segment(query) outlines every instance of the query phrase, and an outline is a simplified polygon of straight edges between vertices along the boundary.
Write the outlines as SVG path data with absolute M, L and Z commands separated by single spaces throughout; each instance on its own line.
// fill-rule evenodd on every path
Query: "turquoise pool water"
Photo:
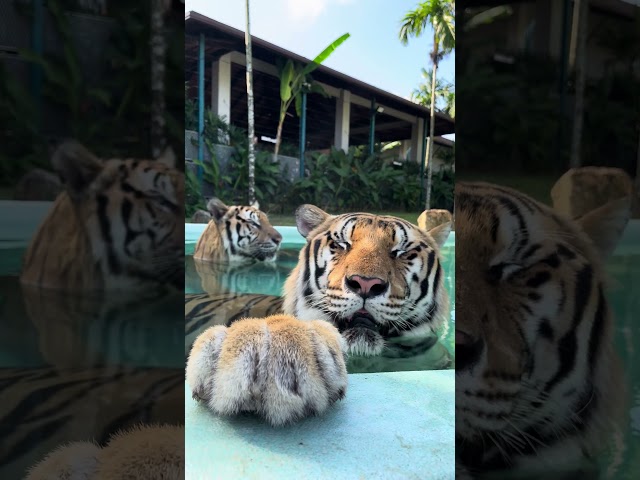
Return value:
M 14 241 L 10 248 L 0 248 L 0 406 L 0 423 L 2 430 L 0 437 L 0 479 L 24 478 L 28 468 L 59 446 L 74 441 L 95 441 L 102 444 L 118 429 L 141 423 L 152 422 L 179 424 L 184 421 L 184 314 L 182 294 L 156 299 L 108 297 L 98 299 L 21 287 L 18 279 L 25 247 Z
M 299 251 L 306 242 L 297 232 L 294 227 L 276 227 L 283 236 L 283 245 L 276 262 L 269 264 L 259 263 L 227 270 L 217 266 L 204 265 L 200 262 L 196 263 L 193 259 L 193 253 L 200 234 L 205 225 L 187 224 L 185 228 L 185 293 L 220 293 L 225 292 L 247 293 L 280 296 L 285 280 L 297 263 Z M 450 321 L 442 333 L 442 343 L 453 357 L 455 349 L 454 345 L 455 335 L 455 235 L 453 232 L 442 249 L 443 267 L 446 274 L 445 285 L 450 295 L 451 309 Z M 416 370 L 421 370 L 420 366 L 416 365 Z
M 622 360 L 628 392 L 627 405 L 623 419 L 624 430 L 617 435 L 611 453 L 605 457 L 602 463 L 610 478 L 630 480 L 639 478 L 640 466 L 640 294 L 640 229 L 640 225 L 634 225 L 627 233 L 625 240 L 609 263 L 608 268 L 610 279 L 609 295 L 615 315 L 615 329 L 614 338 L 616 349 Z

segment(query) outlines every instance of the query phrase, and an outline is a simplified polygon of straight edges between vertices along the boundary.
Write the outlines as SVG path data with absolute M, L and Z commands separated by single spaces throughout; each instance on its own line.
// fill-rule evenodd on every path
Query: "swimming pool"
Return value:
M 270 263 L 257 263 L 236 267 L 229 267 L 193 261 L 193 254 L 198 238 L 207 226 L 203 224 L 185 224 L 185 293 L 209 293 L 214 294 L 230 292 L 281 296 L 285 280 L 298 261 L 299 250 L 305 245 L 305 239 L 300 235 L 295 227 L 274 227 L 284 236 L 277 262 Z M 455 233 L 452 232 L 442 249 L 443 267 L 446 275 L 445 284 L 450 296 L 451 312 L 449 323 L 443 331 L 441 337 L 441 342 L 453 359 L 455 352 L 454 342 L 455 338 Z M 403 370 L 421 370 L 426 368 L 419 364 L 408 364 L 399 368 Z M 355 371 L 356 366 L 353 362 L 349 371 Z
M 277 478 L 281 480 L 314 480 L 318 478 L 349 479 L 356 478 L 379 479 L 417 479 L 426 478 L 447 480 L 454 478 L 455 394 L 455 374 L 453 370 L 425 370 L 416 365 L 409 371 L 393 371 L 378 373 L 354 373 L 349 365 L 347 396 L 321 416 L 308 418 L 289 426 L 276 429 L 248 414 L 227 418 L 217 416 L 193 400 L 189 386 L 185 384 L 185 420 L 186 478 L 211 478 L 211 471 L 215 472 L 215 478 Z M 297 262 L 298 252 L 305 242 L 294 227 L 276 227 L 283 237 L 282 251 L 275 265 L 256 265 L 231 272 L 221 271 L 198 272 L 191 256 L 204 225 L 186 224 L 185 229 L 185 291 L 189 293 L 220 291 L 252 292 L 280 296 L 283 282 Z M 455 237 L 452 233 L 444 250 L 447 288 L 454 306 Z M 455 314 L 452 310 L 450 328 L 442 342 L 453 353 Z
M 617 435 L 611 452 L 602 459 L 601 463 L 609 478 L 629 480 L 638 478 L 640 467 L 640 294 L 640 232 L 640 220 L 632 220 L 628 226 L 620 243 L 608 265 L 608 272 L 610 276 L 609 295 L 615 317 L 614 340 L 616 349 L 622 360 L 628 392 L 627 406 L 624 421 L 624 430 Z
M 160 298 L 123 298 L 122 294 L 93 298 L 23 287 L 18 282 L 24 252 L 38 225 L 51 207 L 51 202 L 24 202 L 0 201 L 0 216 L 3 221 L 0 242 L 0 403 L 0 422 L 3 426 L 0 441 L 0 478 L 24 478 L 27 469 L 57 447 L 68 442 L 94 440 L 102 445 L 117 429 L 139 423 L 153 422 L 179 424 L 184 422 L 184 315 L 182 294 Z

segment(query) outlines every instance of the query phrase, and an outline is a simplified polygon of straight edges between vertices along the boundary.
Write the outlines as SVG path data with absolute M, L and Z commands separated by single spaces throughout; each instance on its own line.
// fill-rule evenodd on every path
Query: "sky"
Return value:
M 346 32 L 352 35 L 323 64 L 364 82 L 407 99 L 422 80 L 420 68 L 430 68 L 428 53 L 432 46 L 432 35 L 430 29 L 420 38 L 411 38 L 407 46 L 402 45 L 398 38 L 401 21 L 405 13 L 415 8 L 419 0 L 251 0 L 250 15 L 252 35 L 303 56 L 312 59 L 333 41 Z M 194 11 L 241 30 L 245 31 L 245 2 L 238 0 L 185 0 L 185 11 Z M 455 79 L 455 59 L 452 53 L 439 64 L 440 77 L 453 83 Z

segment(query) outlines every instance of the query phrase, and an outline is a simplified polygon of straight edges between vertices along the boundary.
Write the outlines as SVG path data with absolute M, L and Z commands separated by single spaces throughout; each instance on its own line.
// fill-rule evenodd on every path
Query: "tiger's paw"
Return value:
M 334 402 L 344 397 L 347 385 L 347 374 L 345 360 L 346 345 L 337 329 L 327 322 L 320 320 L 303 322 L 287 315 L 275 315 L 258 319 L 246 319 L 233 323 L 230 327 L 214 326 L 204 331 L 194 342 L 186 367 L 186 378 L 195 400 L 205 402 L 210 409 L 221 415 L 233 415 L 245 411 L 255 412 L 265 418 L 271 425 L 278 426 L 293 422 L 307 416 L 321 414 Z

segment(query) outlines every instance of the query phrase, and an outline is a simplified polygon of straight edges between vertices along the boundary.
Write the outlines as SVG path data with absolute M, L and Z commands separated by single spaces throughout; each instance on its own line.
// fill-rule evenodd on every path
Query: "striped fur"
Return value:
M 600 447 L 606 446 L 619 408 L 617 401 L 624 396 L 617 359 L 612 349 L 612 316 L 607 300 L 603 262 L 617 241 L 629 217 L 629 199 L 614 201 L 576 221 L 562 217 L 547 207 L 512 189 L 481 183 L 458 183 L 456 187 L 456 287 L 457 309 L 456 342 L 456 425 L 458 468 L 470 475 L 500 469 L 527 472 L 534 478 L 548 478 L 548 472 L 579 470 L 581 462 L 592 457 Z
M 282 312 L 282 298 L 274 296 L 255 294 L 228 293 L 216 295 L 206 293 L 202 294 L 185 294 L 185 357 L 191 350 L 193 343 L 200 334 L 210 327 L 218 325 L 228 326 L 243 318 L 261 318 Z
M 207 209 L 211 213 L 212 218 L 198 240 L 193 257 L 198 261 L 222 263 L 245 263 L 257 260 L 262 261 L 272 261 L 276 259 L 282 237 L 273 227 L 264 213 L 260 211 L 257 203 L 251 206 L 227 206 L 220 199 L 214 198 L 207 203 Z
M 284 292 L 284 312 L 304 320 L 323 319 L 336 325 L 347 341 L 349 354 L 357 356 L 377 356 L 383 354 L 389 357 L 418 355 L 433 344 L 439 331 L 447 322 L 449 315 L 449 298 L 445 286 L 439 250 L 449 236 L 450 224 L 445 223 L 427 232 L 404 220 L 394 217 L 357 213 L 332 216 L 314 206 L 304 205 L 297 210 L 298 229 L 307 239 L 306 246 L 301 249 L 298 263 L 285 283 Z M 350 287 L 350 279 L 359 277 L 382 282 L 381 291 L 374 294 L 363 295 Z
M 175 158 L 168 152 L 157 161 L 128 159 L 100 160 L 78 143 L 69 141 L 62 144 L 54 154 L 52 162 L 66 184 L 66 191 L 60 194 L 28 247 L 20 280 L 24 284 L 53 289 L 81 292 L 110 290 L 139 291 L 170 285 L 177 289 L 182 289 L 184 278 L 184 235 L 183 231 L 184 205 L 184 175 L 175 169 Z
M 94 441 L 102 447 L 115 432 L 144 423 L 183 424 L 184 388 L 184 370 L 171 368 L 142 368 L 117 366 L 86 369 L 62 369 L 47 367 L 29 369 L 11 368 L 0 369 L 0 403 L 3 407 L 0 419 L 0 478 L 24 478 L 28 469 L 42 459 L 48 453 L 72 441 Z

